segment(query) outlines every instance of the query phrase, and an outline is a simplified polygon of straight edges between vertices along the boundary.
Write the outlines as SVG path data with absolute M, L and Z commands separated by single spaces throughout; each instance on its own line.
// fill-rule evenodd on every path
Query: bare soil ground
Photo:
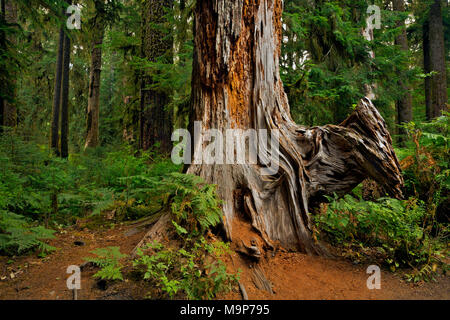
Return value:
M 355 265 L 343 259 L 331 259 L 280 250 L 274 255 L 268 254 L 262 258 L 259 266 L 272 286 L 273 293 L 258 289 L 255 285 L 252 268 L 256 267 L 236 252 L 226 257 L 225 261 L 230 271 L 241 269 L 241 281 L 250 299 L 406 299 L 450 299 L 450 278 L 446 276 L 439 276 L 436 282 L 413 284 L 407 283 L 398 275 L 382 270 L 380 290 L 367 290 L 366 281 L 369 276 L 366 272 L 367 265 Z M 119 246 L 122 253 L 130 253 L 143 236 L 146 230 L 135 226 L 121 226 L 110 230 L 93 231 L 85 229 L 70 228 L 58 233 L 56 238 L 49 243 L 59 249 L 43 259 L 33 255 L 12 258 L 0 256 L 0 300 L 17 299 L 68 300 L 73 299 L 72 294 L 66 287 L 66 281 L 69 276 L 66 272 L 68 265 L 81 265 L 91 251 L 98 247 Z M 91 276 L 97 271 L 92 269 L 82 271 L 82 288 L 79 293 L 79 299 L 141 299 L 146 297 L 145 284 L 131 280 L 113 283 L 103 287 Z M 218 297 L 220 299 L 243 299 L 237 286 L 229 294 Z M 84 245 L 76 245 L 74 241 L 82 241 Z
M 442 299 L 446 300 L 450 299 L 450 277 L 441 275 L 436 278 L 437 282 L 424 282 L 416 284 L 406 283 L 399 274 L 393 274 L 388 271 L 381 270 L 381 289 L 368 290 L 366 282 L 369 276 L 366 272 L 368 265 L 355 265 L 348 261 L 341 259 L 332 259 L 307 255 L 295 252 L 278 252 L 275 257 L 271 257 L 259 263 L 267 279 L 272 284 L 273 294 L 256 288 L 253 273 L 246 263 L 238 262 L 242 257 L 233 257 L 235 267 L 242 268 L 241 281 L 250 299 L 305 300 L 341 300 L 345 299 L 356 300 L 384 300 L 399 299 L 403 300 L 410 299 Z M 223 298 L 228 299 L 241 299 L 241 293 L 233 292 Z

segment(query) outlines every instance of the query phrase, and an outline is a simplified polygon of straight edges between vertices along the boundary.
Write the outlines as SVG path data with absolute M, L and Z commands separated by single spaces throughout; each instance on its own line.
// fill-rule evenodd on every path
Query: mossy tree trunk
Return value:
M 60 117 L 61 88 L 62 68 L 63 59 L 64 43 L 64 30 L 61 26 L 59 33 L 58 50 L 56 64 L 55 80 L 53 102 L 52 113 L 51 136 L 51 147 L 55 154 L 59 156 L 59 139 Z
M 69 82 L 70 66 L 71 44 L 71 40 L 66 32 L 64 35 L 64 43 L 63 60 L 62 73 L 61 96 L 61 134 L 60 151 L 60 155 L 63 159 L 68 157 L 68 146 L 69 124 Z
M 404 94 L 400 99 L 396 101 L 397 117 L 397 123 L 401 125 L 402 124 L 412 121 L 412 97 L 409 86 L 400 80 L 399 86 L 404 90 Z M 400 33 L 395 40 L 395 44 L 399 46 L 402 51 L 409 51 L 407 36 L 406 32 L 405 23 L 404 21 L 397 21 L 397 27 L 401 27 L 402 29 Z M 393 0 L 393 9 L 398 12 L 404 12 L 405 10 L 404 0 Z M 405 129 L 401 128 L 399 129 L 400 139 L 400 143 L 403 143 L 406 135 Z
M 447 99 L 447 90 L 446 67 L 445 57 L 444 34 L 442 12 L 443 0 L 434 0 L 428 13 L 428 17 L 423 26 L 423 42 L 424 64 L 424 70 L 426 73 L 435 72 L 432 76 L 425 79 L 426 116 L 429 120 L 437 117 L 441 115 L 443 110 L 448 112 Z
M 57 155 L 63 158 L 67 158 L 68 156 L 69 115 L 69 81 L 70 65 L 71 41 L 67 32 L 62 25 L 59 33 L 58 54 L 56 64 L 55 85 L 52 112 L 51 139 L 50 139 L 51 147 Z M 71 1 L 70 0 L 66 2 L 70 5 Z M 65 13 L 65 9 L 63 9 L 63 13 Z
M 104 25 L 102 24 L 93 29 L 93 36 L 91 56 L 91 65 L 89 87 L 88 105 L 87 114 L 87 134 L 85 146 L 85 149 L 91 147 L 97 147 L 99 144 L 99 127 L 100 105 L 100 87 L 101 75 L 102 53 L 102 47 L 104 32 Z
M 148 73 L 144 73 L 141 79 L 141 100 L 140 123 L 140 147 L 146 151 L 156 143 L 160 144 L 159 152 L 166 154 L 170 153 L 172 145 L 171 141 L 172 125 L 172 113 L 166 109 L 169 99 L 167 93 L 162 90 L 152 88 L 153 82 L 152 78 Z M 162 28 L 166 19 L 167 9 L 173 8 L 173 0 L 145 0 L 142 4 L 142 57 L 151 62 L 155 62 L 160 58 L 164 57 L 168 60 L 172 59 L 171 51 L 172 53 L 173 39 Z
M 14 66 L 10 68 L 8 77 L 9 78 L 6 84 L 8 86 L 7 90 L 7 98 L 3 100 L 2 112 L 3 126 L 14 128 L 17 124 L 17 107 L 15 102 L 16 94 L 16 81 L 17 73 Z M 8 25 L 12 25 L 17 24 L 17 4 L 12 0 L 4 0 L 4 5 L 3 12 L 5 21 Z M 17 40 L 11 36 L 7 36 L 6 41 L 15 44 Z

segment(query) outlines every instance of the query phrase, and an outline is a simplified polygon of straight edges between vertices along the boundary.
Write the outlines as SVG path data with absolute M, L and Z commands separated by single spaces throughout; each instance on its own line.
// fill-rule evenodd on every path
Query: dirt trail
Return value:
M 280 252 L 260 264 L 268 281 L 272 284 L 273 294 L 256 288 L 252 270 L 245 265 L 239 256 L 233 255 L 234 265 L 242 270 L 241 281 L 245 288 L 250 299 L 311 300 L 335 300 L 348 299 L 352 300 L 367 299 L 371 300 L 376 299 L 446 299 L 450 299 L 450 276 L 439 276 L 436 283 L 427 283 L 413 284 L 405 282 L 400 276 L 381 270 L 381 289 L 368 290 L 366 283 L 369 276 L 366 272 L 368 265 L 355 265 L 348 261 L 331 259 L 291 252 Z M 240 299 L 242 295 L 236 291 L 222 298 L 227 299 Z
M 0 299 L 43 299 L 47 300 L 60 299 L 73 299 L 72 292 L 67 289 L 66 281 L 69 276 L 66 272 L 68 265 L 80 265 L 85 262 L 84 257 L 93 256 L 90 252 L 95 249 L 113 246 L 119 246 L 122 253 L 129 253 L 144 235 L 145 231 L 132 227 L 127 226 L 103 231 L 78 230 L 69 229 L 65 234 L 59 234 L 49 243 L 59 249 L 43 259 L 33 256 L 15 258 L 12 264 L 7 263 L 10 258 L 0 256 L 0 278 L 6 276 L 5 280 L 0 281 Z M 97 288 L 96 281 L 91 277 L 97 270 L 88 270 L 82 273 L 79 299 L 101 299 L 112 293 Z M 75 245 L 75 241 L 85 242 L 82 246 Z M 12 280 L 10 273 L 16 272 Z
M 226 262 L 232 270 L 242 269 L 241 281 L 245 288 L 250 299 L 450 299 L 450 277 L 438 276 L 438 283 L 424 283 L 417 285 L 405 283 L 399 276 L 383 271 L 381 277 L 381 290 L 368 290 L 366 286 L 368 275 L 366 271 L 367 265 L 354 265 L 347 261 L 328 259 L 291 252 L 278 251 L 274 257 L 263 258 L 260 264 L 267 278 L 272 284 L 274 294 L 257 289 L 252 278 L 252 270 L 237 252 L 228 257 Z M 89 252 L 97 248 L 118 245 L 123 253 L 129 253 L 144 235 L 145 230 L 123 225 L 112 230 L 95 231 L 68 229 L 66 233 L 60 234 L 50 243 L 60 249 L 43 259 L 34 256 L 17 257 L 8 265 L 9 257 L 0 257 L 0 281 L 0 299 L 72 299 L 72 293 L 66 288 L 66 268 L 70 265 L 79 265 L 84 262 L 83 258 L 89 256 Z M 88 270 L 82 273 L 82 289 L 80 293 L 80 299 L 136 299 L 145 297 L 145 288 L 129 280 L 115 284 L 104 290 L 98 288 L 97 283 L 92 277 L 96 270 Z M 218 298 L 223 299 L 241 299 L 240 291 L 236 287 L 232 292 Z M 74 245 L 75 240 L 84 242 L 83 246 Z

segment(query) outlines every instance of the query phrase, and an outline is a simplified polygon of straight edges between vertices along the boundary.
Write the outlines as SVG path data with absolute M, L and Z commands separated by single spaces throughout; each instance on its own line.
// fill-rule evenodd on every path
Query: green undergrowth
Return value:
M 403 270 L 408 281 L 433 280 L 440 269 L 445 274 L 448 269 L 449 247 L 449 194 L 450 186 L 448 112 L 429 123 L 410 123 L 405 126 L 409 139 L 402 148 L 398 148 L 397 152 L 405 181 L 404 195 L 406 200 L 400 200 L 382 197 L 374 201 L 365 201 L 362 196 L 362 185 L 358 186 L 352 193 L 341 198 L 329 196 L 327 204 L 322 204 L 318 214 L 313 217 L 315 225 L 315 236 L 331 243 L 342 251 L 343 255 L 357 261 L 365 259 L 382 263 L 392 271 Z
M 157 188 L 160 193 L 167 195 L 170 200 L 172 239 L 171 243 L 164 243 L 155 241 L 137 252 L 138 258 L 134 260 L 133 264 L 141 273 L 142 278 L 150 284 L 153 289 L 149 291 L 149 297 L 167 298 L 212 299 L 218 294 L 227 292 L 237 283 L 239 275 L 228 273 L 225 264 L 220 258 L 230 253 L 229 245 L 217 239 L 207 239 L 206 234 L 221 222 L 221 201 L 217 195 L 215 185 L 205 184 L 203 180 L 197 176 L 172 173 L 160 182 Z
M 122 222 L 137 220 L 157 213 L 168 201 L 156 195 L 154 182 L 160 181 L 163 176 L 180 170 L 180 166 L 174 165 L 170 160 L 159 157 L 151 150 L 137 154 L 129 146 L 123 146 L 93 149 L 81 154 L 71 154 L 69 159 L 61 159 L 53 155 L 47 146 L 38 144 L 32 139 L 28 140 L 21 135 L 13 132 L 4 132 L 0 138 L 0 253 L 22 254 L 31 250 L 50 251 L 50 247 L 45 245 L 45 240 L 51 238 L 52 230 L 60 229 L 85 220 L 92 227 L 109 227 Z
M 240 275 L 227 272 L 226 265 L 221 259 L 226 255 L 231 253 L 229 245 L 215 238 L 209 231 L 221 222 L 221 202 L 216 193 L 216 186 L 207 184 L 198 176 L 172 173 L 151 184 L 155 188 L 154 192 L 167 199 L 166 206 L 171 219 L 166 235 L 166 240 L 154 241 L 137 250 L 136 258 L 132 260 L 131 274 L 133 279 L 145 282 L 147 289 L 147 298 L 154 299 L 213 299 L 219 294 L 228 292 L 238 281 Z M 121 258 L 123 258 L 118 248 L 103 248 L 93 252 L 98 257 L 85 259 L 94 263 L 102 269 L 93 276 L 106 280 L 123 280 Z

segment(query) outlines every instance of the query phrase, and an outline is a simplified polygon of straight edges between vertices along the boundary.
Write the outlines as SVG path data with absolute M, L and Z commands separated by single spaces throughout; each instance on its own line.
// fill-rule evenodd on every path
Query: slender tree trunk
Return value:
M 102 50 L 101 46 L 103 41 L 104 31 L 104 26 L 102 25 L 95 31 L 91 56 L 91 68 L 90 75 L 89 92 L 87 116 L 87 136 L 85 145 L 85 149 L 89 147 L 97 147 L 99 144 L 99 123 L 100 101 L 100 88 L 102 56 Z
M 397 121 L 399 125 L 412 121 L 412 96 L 410 92 L 410 89 L 401 79 L 399 84 L 402 88 L 404 92 L 403 96 L 396 102 L 397 116 Z M 405 51 L 409 50 L 406 31 L 405 25 L 405 21 L 397 21 L 397 27 L 401 27 L 402 29 L 401 33 L 396 37 L 395 42 L 396 45 L 400 46 L 401 50 Z M 393 0 L 393 7 L 395 11 L 401 12 L 405 12 L 404 0 Z M 400 140 L 398 141 L 402 144 L 406 135 L 406 130 L 402 128 L 399 128 Z
M 4 109 L 4 99 L 3 95 L 4 95 L 6 90 L 2 87 L 2 90 L 0 96 L 0 133 L 4 132 L 3 131 L 3 127 L 4 123 L 3 119 Z M 6 36 L 4 31 L 0 29 L 0 52 L 2 55 L 6 54 L 7 47 L 6 46 Z M 0 11 L 1 15 L 0 17 L 2 25 L 4 25 L 5 21 L 5 0 L 0 0 Z M 7 71 L 6 70 L 6 64 L 2 62 L 1 67 L 1 73 L 6 75 Z M 3 80 L 4 76 L 2 76 Z
M 169 154 L 172 146 L 171 140 L 172 126 L 172 113 L 164 109 L 169 102 L 169 98 L 166 93 L 150 88 L 153 83 L 151 77 L 147 75 L 143 75 L 141 82 L 141 102 L 140 125 L 140 147 L 145 150 L 151 147 L 156 143 L 160 144 L 160 152 Z M 145 0 L 142 5 L 142 18 L 143 22 L 142 27 L 142 56 L 149 61 L 154 62 L 160 57 L 166 54 L 172 62 L 171 55 L 167 53 L 172 51 L 173 40 L 161 31 L 154 27 L 155 24 L 162 24 L 165 20 L 165 8 L 172 8 L 173 4 L 173 0 Z
M 424 73 L 431 73 L 430 55 L 429 40 L 429 24 L 426 20 L 423 25 L 422 36 L 424 67 Z M 432 119 L 431 104 L 431 77 L 426 77 L 424 81 L 425 106 L 426 108 L 426 119 L 428 120 Z
M 373 100 L 376 98 L 375 94 L 376 84 L 365 84 L 364 87 L 365 94 L 369 99 Z M 362 34 L 364 38 L 368 41 L 372 41 L 374 40 L 373 29 L 369 28 L 368 24 L 366 28 L 362 30 Z M 375 58 L 375 54 L 373 50 L 369 49 L 368 53 L 369 55 L 369 59 L 373 59 Z
M 10 71 L 8 85 L 9 87 L 7 91 L 8 93 L 8 98 L 3 100 L 3 125 L 5 126 L 14 128 L 17 124 L 17 109 L 15 101 L 16 93 L 16 72 L 13 66 Z M 6 23 L 11 24 L 17 24 L 17 7 L 13 0 L 8 0 L 5 4 L 5 8 L 4 15 Z M 7 37 L 9 42 L 13 43 L 17 40 L 11 37 Z
M 390 135 L 382 118 L 369 99 L 361 100 L 353 114 L 338 126 L 331 125 L 309 129 L 295 124 L 291 119 L 288 103 L 279 74 L 280 47 L 282 36 L 281 20 L 282 0 L 238 1 L 218 0 L 214 1 L 198 0 L 195 12 L 195 43 L 192 88 L 192 121 L 201 121 L 203 130 L 213 128 L 224 130 L 229 128 L 240 129 L 267 129 L 272 137 L 278 129 L 279 135 L 279 149 L 265 150 L 269 158 L 279 156 L 279 171 L 269 176 L 260 174 L 266 159 L 258 153 L 258 165 L 248 164 L 231 165 L 219 164 L 192 164 L 186 172 L 201 176 L 209 183 L 217 183 L 219 195 L 223 198 L 224 225 L 227 236 L 233 240 L 242 239 L 241 226 L 246 223 L 244 215 L 268 246 L 278 241 L 285 247 L 294 248 L 311 253 L 322 253 L 322 248 L 311 237 L 310 206 L 327 194 L 349 192 L 366 177 L 371 177 L 382 185 L 388 194 L 401 196 L 400 188 L 403 182 L 398 162 L 392 147 Z M 205 142 L 198 138 L 194 145 L 194 151 L 198 151 L 205 147 Z M 224 151 L 224 157 L 231 152 Z
M 62 158 L 68 158 L 68 136 L 69 126 L 68 128 L 69 120 L 68 104 L 69 92 L 69 78 L 70 64 L 71 42 L 69 37 L 67 33 L 64 36 L 63 69 L 62 72 L 62 79 L 61 106 L 61 154 L 60 154 Z
M 60 156 L 59 145 L 59 134 L 60 112 L 61 92 L 61 88 L 62 68 L 63 62 L 64 40 L 64 29 L 61 27 L 59 34 L 58 49 L 56 65 L 56 69 L 54 91 L 52 113 L 51 136 L 51 147 L 56 155 Z
M 441 10 L 442 2 L 441 0 L 434 0 L 434 3 L 431 5 L 428 18 L 424 26 L 423 43 L 424 41 L 424 69 L 426 73 L 433 72 L 433 71 L 437 73 L 435 74 L 425 80 L 425 90 L 427 113 L 427 119 L 435 118 L 441 115 L 443 110 L 448 110 L 447 101 L 447 86 L 446 71 L 445 56 L 444 37 L 443 22 Z

